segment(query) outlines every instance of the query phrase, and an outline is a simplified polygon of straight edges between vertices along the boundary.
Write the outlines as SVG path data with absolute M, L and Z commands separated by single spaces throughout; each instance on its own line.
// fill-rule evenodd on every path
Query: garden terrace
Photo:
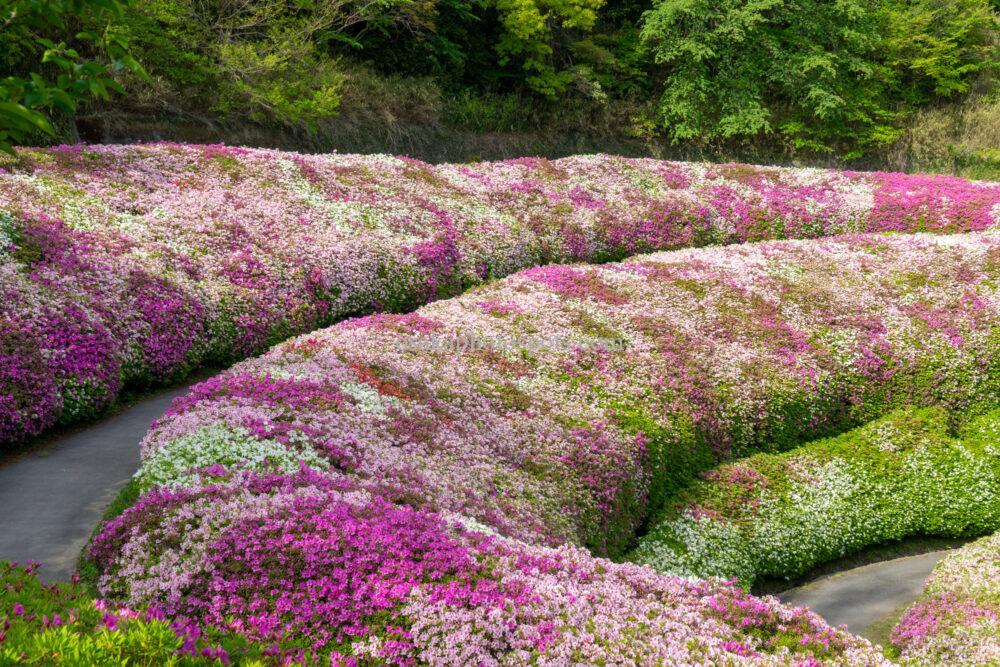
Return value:
M 1000 186 L 947 177 L 679 163 L 598 156 L 438 166 L 387 156 L 305 155 L 224 146 L 145 145 L 19 149 L 15 156 L 0 159 L 0 443 L 21 441 L 51 427 L 93 417 L 115 401 L 121 390 L 176 381 L 197 366 L 232 363 L 289 337 L 364 312 L 405 310 L 523 268 L 550 262 L 616 260 L 637 252 L 767 239 L 809 237 L 864 231 L 970 232 L 990 228 L 1000 214 Z
M 102 595 L 189 618 L 285 650 L 393 663 L 662 662 L 669 664 L 787 664 L 797 659 L 883 665 L 881 654 L 864 641 L 827 627 L 816 616 L 746 595 L 730 584 L 690 581 L 600 557 L 623 555 L 652 512 L 718 461 L 760 450 L 785 450 L 819 434 L 834 434 L 910 405 L 940 405 L 960 423 L 997 399 L 997 261 L 1000 239 L 991 233 L 848 236 L 812 241 L 783 241 L 639 256 L 618 264 L 536 267 L 406 315 L 381 314 L 355 319 L 287 342 L 200 385 L 174 405 L 145 438 L 132 507 L 102 525 L 89 550 Z

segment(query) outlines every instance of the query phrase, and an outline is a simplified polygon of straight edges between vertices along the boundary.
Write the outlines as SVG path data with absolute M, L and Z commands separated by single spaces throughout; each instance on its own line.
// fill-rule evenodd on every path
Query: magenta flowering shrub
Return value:
M 311 156 L 217 146 L 154 145 L 142 146 L 74 146 L 22 151 L 0 163 L 0 320 L 21 331 L 28 341 L 2 348 L 5 366 L 0 369 L 0 442 L 24 439 L 55 423 L 87 418 L 112 402 L 123 385 L 144 385 L 174 380 L 198 365 L 239 360 L 289 337 L 362 312 L 404 310 L 530 266 L 557 261 L 605 262 L 638 252 L 777 238 L 808 238 L 858 231 L 979 231 L 994 225 L 1000 212 L 1000 186 L 945 177 L 678 163 L 597 156 L 432 166 L 402 157 L 337 155 Z M 23 415 L 21 396 L 41 392 L 47 395 Z M 574 278 L 555 271 L 549 278 L 574 290 Z M 42 370 L 44 381 L 27 381 L 28 368 Z
M 158 421 L 143 442 L 143 463 L 134 480 L 141 496 L 122 515 L 103 524 L 89 549 L 101 593 L 130 605 L 147 604 L 265 644 L 273 642 L 342 664 L 385 662 L 391 664 L 885 664 L 880 653 L 864 641 L 828 627 L 811 614 L 747 595 L 731 583 L 687 580 L 601 557 L 622 555 L 638 529 L 666 497 L 721 459 L 756 450 L 780 449 L 866 421 L 906 404 L 941 404 L 959 415 L 998 401 L 996 273 L 1000 239 L 989 232 L 952 235 L 860 235 L 657 253 L 615 264 L 536 267 L 408 314 L 364 316 L 288 341 L 195 387 Z M 288 456 L 302 463 L 290 471 Z
M 176 495 L 152 492 L 104 529 L 91 551 L 99 561 L 148 539 L 143 549 L 157 549 L 186 580 L 179 596 L 155 599 L 157 612 L 193 618 L 226 635 L 239 636 L 258 646 L 279 646 L 283 655 L 301 655 L 307 663 L 328 655 L 334 664 L 550 664 L 615 662 L 685 664 L 808 664 L 809 658 L 865 665 L 887 664 L 865 640 L 830 628 L 808 610 L 783 607 L 773 598 L 756 599 L 730 584 L 665 577 L 639 566 L 614 564 L 574 547 L 545 548 L 503 538 L 464 518 L 399 504 L 359 491 L 349 479 L 305 470 L 293 475 L 243 472 L 230 477 L 222 470 L 198 473 L 206 484 L 198 490 Z M 149 585 L 164 586 L 167 569 L 155 564 L 153 572 L 139 574 Z
M 62 398 L 59 388 L 25 327 L 4 318 L 0 320 L 0 378 L 4 391 L 0 396 L 0 411 L 8 417 L 0 424 L 0 440 L 4 441 L 17 439 L 22 433 L 39 431 L 48 423 L 48 419 L 61 408 Z

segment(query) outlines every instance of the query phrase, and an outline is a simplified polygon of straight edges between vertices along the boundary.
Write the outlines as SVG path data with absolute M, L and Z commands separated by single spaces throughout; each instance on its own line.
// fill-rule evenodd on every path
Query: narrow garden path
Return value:
M 37 561 L 43 564 L 40 575 L 48 581 L 67 580 L 73 572 L 80 552 L 106 509 L 121 487 L 126 484 L 139 465 L 139 442 L 148 430 L 150 422 L 162 415 L 174 398 L 188 392 L 189 385 L 159 392 L 128 407 L 98 423 L 57 436 L 22 454 L 0 461 L 0 560 Z
M 893 625 L 896 617 L 920 595 L 924 582 L 937 562 L 948 553 L 949 548 L 926 553 L 883 561 L 862 566 L 825 576 L 777 595 L 782 601 L 789 604 L 806 606 L 823 617 L 831 626 L 846 625 L 850 631 L 878 642 L 885 642 L 886 622 L 891 620 Z

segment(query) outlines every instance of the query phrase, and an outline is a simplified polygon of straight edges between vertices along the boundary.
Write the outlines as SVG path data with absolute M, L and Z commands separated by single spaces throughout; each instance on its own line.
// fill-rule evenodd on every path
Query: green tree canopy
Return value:
M 112 77 L 112 71 L 127 69 L 143 74 L 142 68 L 128 53 L 126 41 L 108 28 L 106 22 L 124 12 L 128 0 L 5 0 L 0 10 L 0 46 L 19 55 L 21 62 L 35 60 L 27 72 L 8 75 L 0 80 L 0 150 L 11 151 L 12 144 L 25 142 L 41 133 L 56 135 L 49 117 L 53 111 L 74 112 L 79 101 L 87 97 L 108 98 L 111 92 L 121 92 L 121 87 Z M 106 27 L 100 32 L 78 29 L 85 23 Z M 70 43 L 89 46 L 90 58 L 82 53 Z M 13 62 L 5 62 L 5 68 L 10 68 Z
M 997 18 L 987 0 L 660 0 L 644 15 L 641 38 L 663 79 L 656 118 L 673 141 L 713 141 L 780 133 L 796 147 L 828 152 L 838 144 L 849 143 L 848 158 L 870 146 L 895 141 L 901 131 L 897 122 L 909 104 L 968 90 L 970 78 L 996 61 L 991 41 Z

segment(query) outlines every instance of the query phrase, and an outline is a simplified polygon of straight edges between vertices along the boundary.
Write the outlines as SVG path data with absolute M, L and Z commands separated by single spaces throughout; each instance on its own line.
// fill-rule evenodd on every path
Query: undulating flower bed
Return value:
M 237 623 L 225 630 L 184 617 L 169 618 L 156 608 L 131 608 L 89 598 L 77 583 L 45 586 L 35 577 L 32 565 L 25 568 L 0 563 L 0 663 L 89 667 L 96 665 L 136 665 L 147 667 L 190 665 L 298 665 L 419 664 L 406 658 L 417 636 L 432 646 L 422 654 L 422 664 L 457 665 L 496 664 L 522 665 L 541 652 L 534 664 L 561 665 L 588 663 L 590 656 L 609 654 L 603 642 L 616 642 L 613 664 L 716 665 L 818 665 L 814 656 L 844 665 L 890 665 L 867 641 L 830 628 L 808 610 L 783 608 L 774 598 L 756 599 L 727 584 L 668 579 L 633 566 L 601 565 L 579 553 L 542 551 L 516 553 L 489 538 L 477 537 L 465 545 L 479 548 L 447 555 L 444 562 L 472 568 L 476 557 L 488 558 L 487 574 L 451 571 L 455 579 L 437 588 L 431 598 L 414 595 L 407 608 L 425 615 L 421 627 L 387 626 L 381 633 L 347 649 L 360 659 L 327 648 L 320 660 L 308 637 L 278 641 L 255 641 L 255 633 Z M 568 646 L 562 624 L 607 624 Z M 382 591 L 367 607 L 381 609 L 388 599 L 400 603 L 400 591 Z M 465 625 L 467 633 L 442 635 L 436 624 Z M 773 645 L 765 655 L 751 649 L 763 635 Z M 503 586 L 490 576 L 499 568 L 507 568 Z M 499 647 L 508 647 L 502 660 L 491 658 Z M 600 605 L 624 605 L 608 615 Z M 396 556 L 402 555 L 411 542 L 400 544 Z M 315 642 L 328 640 L 321 631 Z M 361 607 L 355 599 L 352 612 Z M 401 586 L 414 593 L 414 586 Z
M 351 661 L 447 664 L 789 664 L 883 664 L 881 653 L 862 640 L 829 628 L 815 616 L 741 593 L 733 584 L 683 579 L 600 557 L 624 554 L 649 512 L 720 460 L 758 450 L 786 449 L 818 434 L 839 432 L 910 404 L 940 404 L 959 420 L 998 399 L 997 277 L 1000 236 L 972 233 L 959 235 L 853 235 L 815 241 L 787 241 L 639 256 L 618 264 L 537 267 L 406 315 L 379 314 L 352 320 L 287 342 L 202 384 L 176 403 L 145 439 L 133 506 L 101 527 L 89 550 L 102 595 L 232 632 L 258 643 Z
M 675 163 L 599 156 L 434 166 L 407 159 L 381 156 L 312 156 L 224 147 L 163 145 L 76 147 L 19 151 L 16 159 L 0 157 L 0 443 L 21 440 L 50 426 L 91 417 L 111 403 L 124 385 L 139 387 L 177 379 L 196 366 L 239 360 L 283 339 L 361 312 L 404 310 L 522 268 L 554 261 L 606 261 L 645 251 L 773 238 L 815 237 L 849 231 L 974 231 L 993 226 L 1000 215 L 1000 186 L 955 178 Z
M 905 612 L 892 634 L 892 642 L 900 653 L 900 663 L 911 666 L 936 667 L 943 665 L 984 666 L 1000 664 L 1000 532 L 965 546 L 940 561 L 925 585 L 923 596 Z M 994 427 L 993 438 L 1000 438 L 1000 432 Z
M 746 587 L 762 576 L 794 578 L 818 565 L 868 547 L 913 536 L 978 536 L 1000 529 L 1000 415 L 999 409 L 973 419 L 956 439 L 950 436 L 947 415 L 939 409 L 902 409 L 848 433 L 779 454 L 759 454 L 704 472 L 701 479 L 669 501 L 663 515 L 643 538 L 631 559 L 664 572 L 697 577 L 736 578 Z

